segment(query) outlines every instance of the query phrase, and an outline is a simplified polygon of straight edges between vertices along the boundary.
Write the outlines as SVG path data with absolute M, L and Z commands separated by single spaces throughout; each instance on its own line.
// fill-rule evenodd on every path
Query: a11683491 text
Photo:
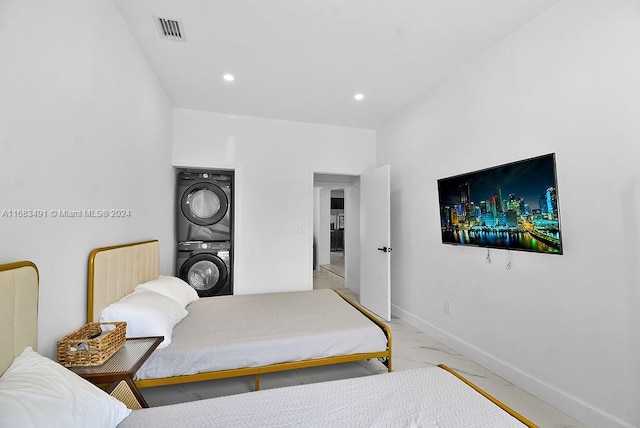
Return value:
M 132 217 L 131 210 L 127 209 L 2 209 L 0 212 L 0 219 L 10 219 L 14 218 L 18 219 L 27 218 L 101 218 L 128 218 Z

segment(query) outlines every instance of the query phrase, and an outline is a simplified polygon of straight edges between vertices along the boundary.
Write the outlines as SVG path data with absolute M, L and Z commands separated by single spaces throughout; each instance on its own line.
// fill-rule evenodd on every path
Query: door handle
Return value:
M 392 251 L 392 248 L 384 246 L 385 247 L 381 247 L 377 249 L 384 252 L 388 252 L 387 253 Z

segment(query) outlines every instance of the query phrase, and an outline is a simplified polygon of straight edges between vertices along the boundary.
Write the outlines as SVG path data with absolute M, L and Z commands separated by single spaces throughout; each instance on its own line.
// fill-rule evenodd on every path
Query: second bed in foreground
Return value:
M 438 367 L 428 367 L 327 382 L 273 389 L 134 411 L 118 426 L 123 428 L 147 426 L 160 427 L 188 426 L 227 427 L 439 427 L 509 428 L 535 425 L 509 409 L 504 410 L 468 385 L 446 369 Z

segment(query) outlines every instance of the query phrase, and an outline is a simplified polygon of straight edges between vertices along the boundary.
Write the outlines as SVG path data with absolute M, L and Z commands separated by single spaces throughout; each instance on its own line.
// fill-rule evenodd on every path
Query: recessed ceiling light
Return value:
M 354 99 L 358 101 L 362 101 L 364 99 L 364 95 L 361 93 L 357 93 L 354 95 Z
M 223 75 L 223 79 L 228 82 L 231 82 L 235 80 L 235 78 L 233 74 L 230 74 L 228 73 Z

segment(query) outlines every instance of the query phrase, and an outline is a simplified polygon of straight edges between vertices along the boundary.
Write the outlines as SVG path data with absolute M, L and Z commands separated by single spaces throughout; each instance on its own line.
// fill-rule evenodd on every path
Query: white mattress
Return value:
M 329 427 L 468 427 L 481 428 L 524 427 L 521 423 L 449 373 L 437 367 L 430 367 L 335 381 L 260 391 L 148 409 L 134 410 L 118 427 Z
M 171 346 L 156 350 L 136 374 L 136 379 L 159 378 L 236 368 L 254 367 L 278 363 L 358 353 L 383 352 L 387 346 L 387 340 L 381 329 L 331 290 L 308 291 L 251 295 L 226 296 L 199 299 L 187 307 L 189 315 L 174 328 Z

